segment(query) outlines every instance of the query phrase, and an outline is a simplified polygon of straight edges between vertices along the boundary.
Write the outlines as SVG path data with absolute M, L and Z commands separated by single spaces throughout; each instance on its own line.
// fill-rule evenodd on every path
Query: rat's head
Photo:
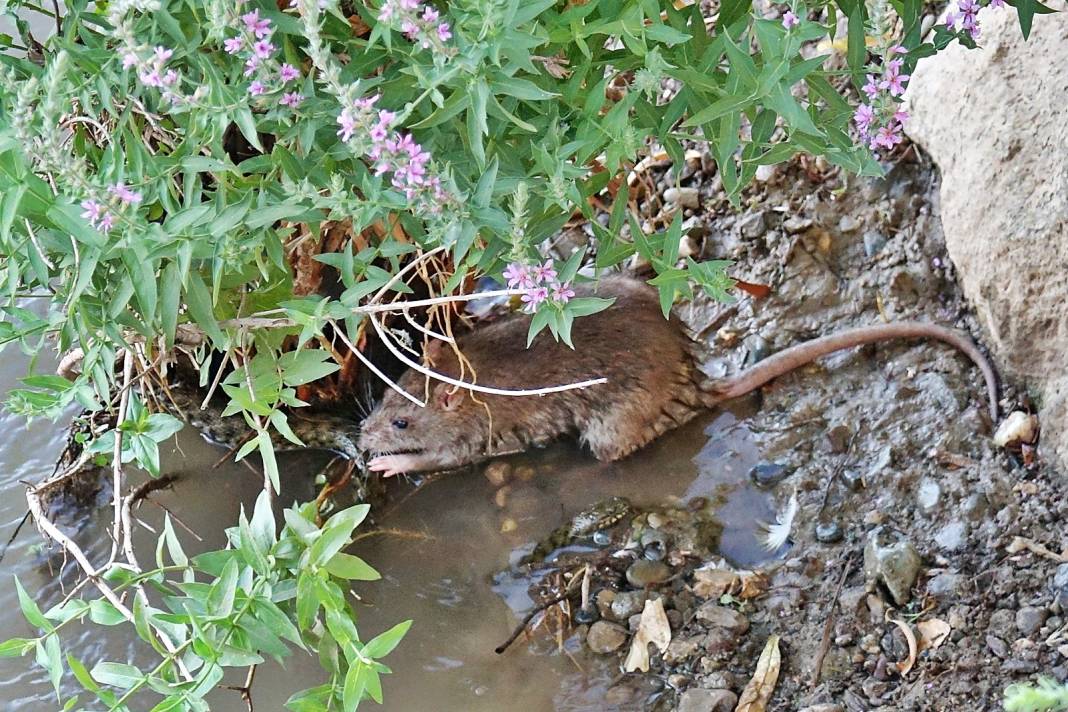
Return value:
M 366 452 L 376 454 L 418 454 L 432 456 L 435 451 L 449 451 L 453 455 L 458 450 L 472 449 L 475 440 L 484 435 L 476 417 L 472 418 L 471 398 L 467 390 L 438 382 L 432 386 L 427 404 L 422 408 L 391 389 L 387 390 L 382 400 L 362 424 L 359 446 Z M 397 384 L 410 393 L 423 395 L 423 376 L 409 372 Z

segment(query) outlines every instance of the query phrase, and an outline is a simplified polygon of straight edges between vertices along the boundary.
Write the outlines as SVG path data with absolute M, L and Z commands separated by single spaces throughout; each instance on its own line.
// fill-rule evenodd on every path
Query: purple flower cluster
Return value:
M 444 44 L 453 37 L 449 23 L 442 21 L 439 13 L 434 7 L 424 7 L 422 0 L 384 0 L 379 11 L 378 20 L 393 27 L 398 27 L 407 38 L 424 49 L 444 49 Z
M 224 48 L 227 53 L 245 58 L 244 76 L 251 79 L 248 88 L 249 95 L 258 96 L 283 92 L 277 103 L 295 110 L 305 99 L 300 93 L 286 90 L 287 85 L 301 77 L 300 71 L 288 63 L 280 63 L 275 59 L 276 47 L 270 40 L 274 30 L 270 19 L 261 17 L 258 8 L 240 16 L 241 23 L 238 36 L 224 40 Z
M 510 263 L 503 272 L 508 288 L 525 290 L 520 299 L 531 314 L 543 303 L 550 300 L 559 306 L 565 304 L 576 295 L 569 282 L 564 283 L 558 282 L 558 275 L 550 259 L 541 264 L 528 265 L 518 262 Z
M 130 206 L 141 202 L 142 198 L 141 194 L 132 190 L 124 184 L 116 183 L 108 187 L 107 192 L 109 197 L 102 202 L 94 199 L 83 200 L 80 205 L 83 210 L 81 217 L 89 221 L 92 226 L 102 232 L 108 232 L 114 225 L 116 212 Z
M 880 148 L 891 149 L 903 140 L 902 130 L 904 122 L 909 118 L 907 113 L 900 108 L 900 98 L 903 94 L 910 75 L 902 73 L 904 60 L 894 55 L 906 53 L 906 49 L 898 44 L 888 49 L 884 58 L 884 70 L 880 75 L 868 74 L 866 84 L 861 88 L 869 102 L 860 105 L 854 115 L 854 122 L 861 136 L 873 151 Z
M 966 31 L 973 41 L 978 41 L 980 34 L 980 28 L 977 18 L 978 12 L 981 7 L 976 0 L 958 0 L 956 10 L 951 10 L 946 13 L 945 20 L 946 27 L 952 31 L 957 31 L 959 23 L 961 30 Z M 990 0 L 989 7 L 1001 8 L 1006 6 L 1005 0 Z
M 412 202 L 422 197 L 425 207 L 433 212 L 439 212 L 442 204 L 448 197 L 441 184 L 439 177 L 427 171 L 431 155 L 418 144 L 410 134 L 392 131 L 397 115 L 392 111 L 374 108 L 381 96 L 377 95 L 356 99 L 344 107 L 337 120 L 339 125 L 338 135 L 344 142 L 352 144 L 359 152 L 364 153 L 372 160 L 375 174 L 380 176 L 390 174 L 392 186 L 404 192 L 407 199 Z
M 128 46 L 122 57 L 122 66 L 124 70 L 134 69 L 139 82 L 146 87 L 156 88 L 160 90 L 164 99 L 176 103 L 180 100 L 181 96 L 176 90 L 181 76 L 175 69 L 168 69 L 166 65 L 173 55 L 173 50 L 162 46 L 157 46 L 150 51 L 134 49 Z

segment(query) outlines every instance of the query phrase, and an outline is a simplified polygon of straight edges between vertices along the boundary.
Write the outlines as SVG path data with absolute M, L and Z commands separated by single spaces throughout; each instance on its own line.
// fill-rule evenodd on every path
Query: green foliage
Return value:
M 39 665 L 48 670 L 58 698 L 65 664 L 89 696 L 113 711 L 133 710 L 135 695 L 154 695 L 159 699 L 153 710 L 207 710 L 203 697 L 221 681 L 227 668 L 243 668 L 270 660 L 281 663 L 294 652 L 317 656 L 325 670 L 327 683 L 294 694 L 285 706 L 299 712 L 355 709 L 363 699 L 381 700 L 380 676 L 391 671 L 380 661 L 394 649 L 410 626 L 409 620 L 363 642 L 355 627 L 355 614 L 347 598 L 348 582 L 378 579 L 377 572 L 356 556 L 342 552 L 369 509 L 361 504 L 338 513 L 321 528 L 315 525 L 316 508 L 311 504 L 284 510 L 285 526 L 278 533 L 267 495 L 260 495 L 250 521 L 242 511 L 237 527 L 227 530 L 229 547 L 189 558 L 183 550 L 168 518 L 157 544 L 155 567 L 136 574 L 125 568 L 113 568 L 106 578 L 118 593 L 140 584 L 153 594 L 134 598 L 132 622 L 105 598 L 76 598 L 43 612 L 15 580 L 24 617 L 42 633 L 39 638 L 13 639 L 0 643 L 0 656 L 24 656 L 33 652 Z M 85 623 L 87 619 L 102 626 L 123 625 L 160 655 L 160 662 L 148 671 L 126 662 L 99 661 L 88 671 L 74 656 L 64 659 L 59 632 L 72 622 Z M 160 643 L 165 638 L 172 643 L 173 653 Z
M 1068 709 L 1068 685 L 1061 685 L 1048 678 L 1041 678 L 1037 685 L 1017 684 L 1011 686 L 1005 690 L 1004 709 L 1008 712 L 1048 712 Z

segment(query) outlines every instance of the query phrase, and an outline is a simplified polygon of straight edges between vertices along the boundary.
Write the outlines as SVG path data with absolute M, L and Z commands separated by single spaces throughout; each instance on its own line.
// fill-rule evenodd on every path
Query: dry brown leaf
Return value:
M 909 653 L 907 660 L 897 662 L 893 666 L 898 672 L 903 677 L 910 672 L 916 661 L 918 653 L 918 645 L 915 635 L 908 624 L 902 620 L 890 617 L 888 611 L 886 619 L 899 627 L 907 641 Z
M 765 712 L 769 701 L 776 685 L 780 670 L 781 656 L 779 649 L 779 636 L 773 634 L 769 638 L 759 659 L 753 676 L 741 694 L 734 712 Z
M 1008 554 L 1015 554 L 1025 550 L 1053 560 L 1062 563 L 1068 563 L 1068 552 L 1060 554 L 1055 553 L 1043 545 L 1030 539 L 1024 537 L 1016 536 L 1007 548 Z
M 666 650 L 671 640 L 670 625 L 665 612 L 662 599 L 646 601 L 637 631 L 632 641 L 631 647 L 624 664 L 624 672 L 631 672 L 637 670 L 644 672 L 649 671 L 649 664 L 648 643 L 654 643 L 662 654 Z
M 742 572 L 741 577 L 741 589 L 739 593 L 739 598 L 746 600 L 752 599 L 762 595 L 767 591 L 769 584 L 768 576 L 762 572 Z
M 916 627 L 919 632 L 918 651 L 920 652 L 930 649 L 936 649 L 945 641 L 952 629 L 950 625 L 945 621 L 940 619 L 930 619 L 918 623 Z
M 693 590 L 696 595 L 702 598 L 718 598 L 727 593 L 735 593 L 735 588 L 739 583 L 739 575 L 727 569 L 715 569 L 699 569 L 694 572 L 694 581 Z

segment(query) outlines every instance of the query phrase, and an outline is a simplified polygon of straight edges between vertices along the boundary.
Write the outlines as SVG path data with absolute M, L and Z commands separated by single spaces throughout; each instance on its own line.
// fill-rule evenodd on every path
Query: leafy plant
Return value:
M 921 33 L 922 0 L 790 0 L 776 17 L 758 17 L 748 1 L 723 0 L 710 18 L 688 0 L 461 0 L 433 6 L 418 0 L 296 0 L 286 8 L 259 0 L 70 0 L 51 37 L 41 44 L 17 12 L 49 12 L 25 0 L 0 0 L 0 13 L 15 16 L 19 37 L 0 40 L 22 54 L 0 54 L 0 341 L 34 353 L 47 346 L 77 357 L 61 378 L 36 374 L 9 398 L 9 409 L 57 418 L 72 404 L 111 415 L 115 426 L 96 433 L 86 455 L 114 455 L 116 549 L 97 567 L 41 511 L 38 486 L 28 493 L 37 523 L 77 560 L 104 597 L 72 601 L 42 613 L 22 591 L 23 612 L 42 637 L 4 644 L 7 654 L 34 652 L 58 688 L 63 660 L 56 631 L 71 620 L 130 623 L 161 660 L 148 672 L 124 662 L 68 666 L 88 691 L 116 710 L 137 690 L 161 694 L 159 709 L 198 709 L 224 668 L 282 655 L 292 646 L 319 652 L 329 682 L 289 701 L 292 709 L 354 708 L 362 698 L 379 699 L 380 662 L 404 628 L 361 644 L 339 579 L 370 576 L 362 562 L 340 551 L 364 510 L 348 510 L 318 529 L 307 506 L 289 511 L 278 539 L 262 497 L 251 520 L 230 531 L 231 548 L 187 560 L 168 529 L 155 569 L 139 567 L 123 520 L 123 462 L 158 474 L 158 444 L 175 430 L 178 421 L 149 411 L 134 384 L 177 352 L 190 361 L 256 434 L 238 453 L 262 455 L 266 499 L 280 488 L 271 432 L 298 443 L 285 412 L 303 406 L 297 388 L 336 371 L 337 339 L 374 371 L 359 338 L 372 330 L 403 362 L 405 346 L 383 320 L 410 291 L 401 271 L 434 263 L 435 297 L 403 305 L 438 308 L 480 275 L 510 283 L 489 294 L 518 296 L 533 314 L 530 337 L 545 328 L 569 343 L 573 320 L 608 306 L 604 300 L 574 297 L 571 284 L 586 266 L 598 274 L 638 256 L 652 266 L 664 311 L 697 288 L 725 300 L 732 285 L 727 262 L 680 259 L 681 216 L 661 233 L 647 234 L 629 210 L 627 172 L 648 146 L 660 146 L 678 169 L 690 144 L 707 144 L 728 196 L 736 202 L 759 168 L 806 152 L 856 174 L 877 175 L 882 169 L 872 149 L 892 149 L 901 138 L 900 92 L 915 64 L 956 40 L 973 45 L 976 2 L 961 0 L 965 23 L 937 27 L 928 41 Z M 589 220 L 594 240 L 561 264 L 546 262 L 538 247 L 577 214 Z M 298 285 L 297 252 L 337 271 L 341 294 L 329 299 Z M 1028 33 L 1033 15 L 1050 10 L 1035 0 L 1010 0 Z M 336 250 L 305 250 L 340 230 L 348 236 Z M 116 606 L 116 589 L 137 591 L 128 616 Z M 606 226 L 595 218 L 603 203 L 610 203 Z M 847 37 L 836 38 L 839 17 L 846 17 Z M 230 366 L 216 383 L 212 364 Z
M 1047 712 L 1068 709 L 1068 686 L 1059 684 L 1048 678 L 1041 678 L 1037 685 L 1016 684 L 1005 690 L 1004 709 L 1008 712 Z

